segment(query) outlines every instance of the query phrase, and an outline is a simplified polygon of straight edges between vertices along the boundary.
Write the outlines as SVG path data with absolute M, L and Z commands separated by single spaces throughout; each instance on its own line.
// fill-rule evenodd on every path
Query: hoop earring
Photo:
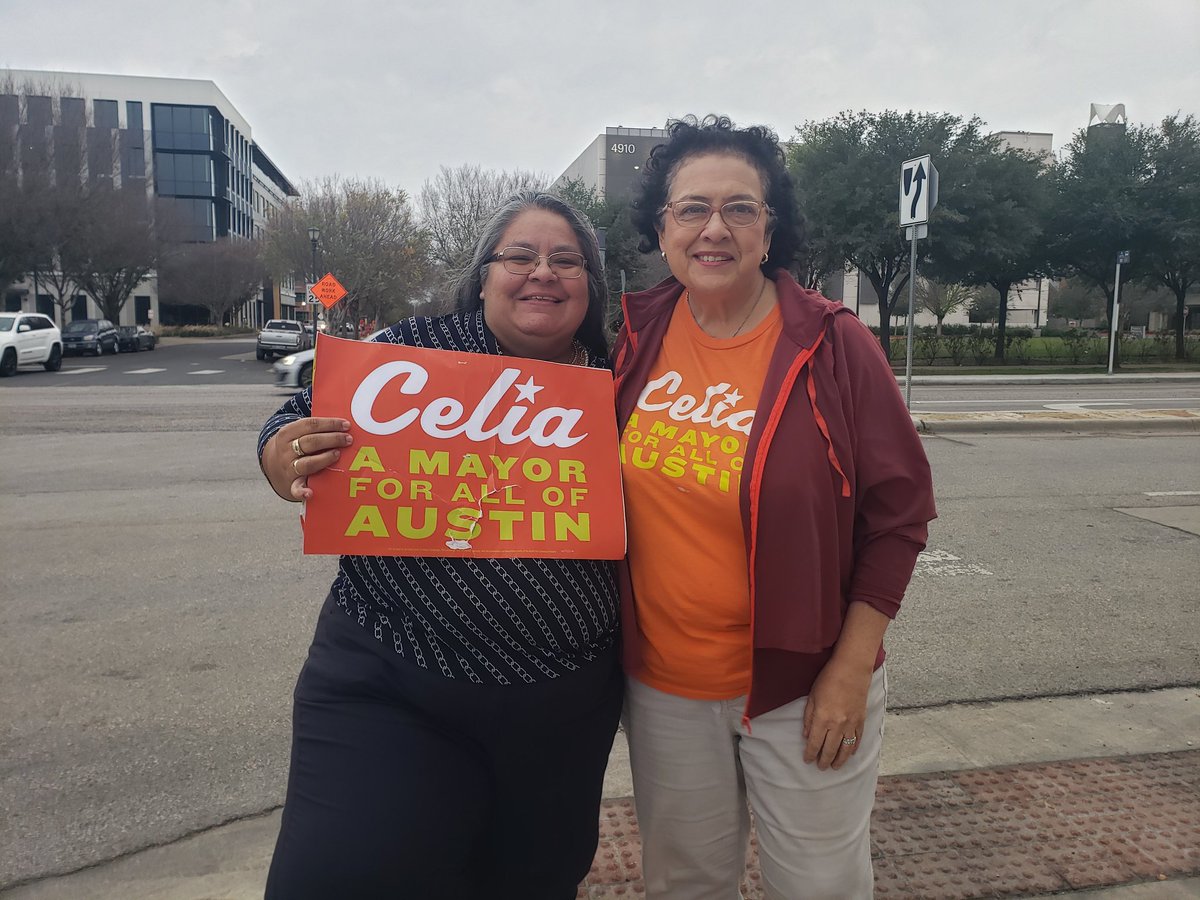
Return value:
M 665 251 L 660 251 L 660 255 L 663 261 L 666 262 L 667 257 Z
M 762 258 L 760 262 L 760 264 L 764 264 L 767 262 L 768 258 L 768 253 L 764 251 Z

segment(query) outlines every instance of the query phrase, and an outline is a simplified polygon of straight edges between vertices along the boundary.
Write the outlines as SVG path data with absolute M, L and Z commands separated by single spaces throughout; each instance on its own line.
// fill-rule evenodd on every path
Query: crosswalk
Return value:
M 75 376 L 109 371 L 110 366 L 65 367 L 53 374 L 61 376 Z M 167 368 L 157 367 L 145 367 L 135 369 L 123 370 L 121 374 L 132 375 L 147 375 L 167 372 Z M 225 374 L 226 370 L 220 369 L 198 369 L 188 371 L 187 375 L 204 376 L 211 376 Z

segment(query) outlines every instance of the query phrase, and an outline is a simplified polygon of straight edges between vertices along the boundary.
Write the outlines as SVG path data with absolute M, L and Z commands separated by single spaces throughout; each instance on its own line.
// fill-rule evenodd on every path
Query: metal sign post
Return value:
M 939 178 L 930 156 L 926 155 L 902 163 L 899 200 L 899 213 L 900 225 L 905 228 L 905 238 L 910 241 L 909 295 L 906 338 L 905 400 L 907 408 L 911 409 L 911 394 L 914 342 L 917 240 L 928 237 L 928 220 L 930 212 L 938 202 Z
M 1130 251 L 1119 251 L 1117 255 L 1114 289 L 1114 301 L 1112 315 L 1110 323 L 1110 338 L 1108 359 L 1107 374 L 1112 375 L 1114 371 L 1115 350 L 1119 339 L 1119 302 L 1121 265 L 1130 263 Z

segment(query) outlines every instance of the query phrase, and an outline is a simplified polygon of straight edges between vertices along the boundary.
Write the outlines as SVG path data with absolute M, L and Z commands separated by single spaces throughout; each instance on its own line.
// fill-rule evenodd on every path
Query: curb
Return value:
M 1015 385 L 1104 384 L 1200 383 L 1200 372 L 1165 372 L 1161 373 L 1128 373 L 1109 376 L 1098 374 L 1074 374 L 1066 373 L 1059 375 L 1040 374 L 1034 375 L 1009 374 L 1001 375 L 914 375 L 912 381 L 914 385 Z M 903 386 L 906 380 L 902 373 L 896 373 L 896 381 Z
M 995 432 L 1023 433 L 1200 433 L 1200 410 L 1147 410 L 1145 415 L 1132 416 L 1125 412 L 1117 414 L 1099 411 L 1067 415 L 1036 412 L 989 413 L 979 414 L 928 414 L 911 416 L 913 424 L 919 433 L 932 435 L 966 433 L 971 434 Z

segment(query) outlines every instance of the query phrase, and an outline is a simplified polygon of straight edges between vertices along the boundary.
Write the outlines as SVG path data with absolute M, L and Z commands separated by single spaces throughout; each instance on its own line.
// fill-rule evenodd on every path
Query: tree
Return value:
M 830 259 L 842 258 L 865 273 L 876 293 L 880 322 L 887 325 L 908 281 L 910 246 L 898 225 L 897 188 L 900 165 L 907 158 L 931 153 L 941 176 L 941 201 L 929 240 L 921 241 L 918 248 L 924 259 L 952 240 L 952 232 L 962 229 L 962 221 L 977 204 L 978 189 L 973 179 L 977 157 L 997 150 L 998 138 L 984 136 L 979 118 L 964 120 L 954 115 L 890 111 L 843 113 L 822 122 L 810 122 L 797 129 L 796 140 L 789 152 L 789 165 L 797 185 L 801 209 L 806 215 L 813 247 Z M 879 335 L 886 353 L 889 349 L 889 329 L 883 326 Z M 961 210 L 962 216 L 947 215 Z
M 652 266 L 650 258 L 638 250 L 639 236 L 633 226 L 627 197 L 601 197 L 597 188 L 587 186 L 581 179 L 570 179 L 556 188 L 555 193 L 586 216 L 597 229 L 605 228 L 605 271 L 609 298 L 619 298 L 622 290 L 621 272 L 625 275 L 624 289 L 631 291 L 641 290 L 661 279 L 661 267 Z M 605 320 L 613 319 L 610 314 Z
M 7 173 L 0 171 L 0 297 L 4 294 L 6 288 L 32 268 L 36 254 L 34 230 L 30 228 L 30 216 L 36 212 L 36 201 L 18 182 L 15 172 Z
M 1077 279 L 1064 279 L 1050 284 L 1049 315 L 1076 321 L 1103 317 L 1104 312 L 1104 296 L 1102 291 L 1096 286 Z
M 1114 281 L 1118 252 L 1130 250 L 1131 262 L 1121 267 L 1122 292 L 1127 282 L 1145 278 L 1150 270 L 1149 256 L 1155 239 L 1151 225 L 1149 182 L 1157 136 L 1150 127 L 1103 125 L 1077 132 L 1053 173 L 1053 203 L 1048 232 L 1051 254 L 1059 270 L 1101 290 L 1106 298 L 1105 314 L 1112 334 L 1119 333 L 1120 323 L 1113 321 Z
M 1176 114 L 1160 124 L 1158 137 L 1151 149 L 1152 174 L 1148 186 L 1148 226 L 1153 236 L 1146 261 L 1147 279 L 1168 289 L 1174 296 L 1175 358 L 1182 360 L 1187 358 L 1184 336 L 1187 294 L 1194 285 L 1200 284 L 1200 122 L 1192 114 L 1182 118 Z
M 313 255 L 307 229 L 314 226 L 320 229 L 321 270 L 333 272 L 350 294 L 325 315 L 335 326 L 347 319 L 365 318 L 377 322 L 389 322 L 412 314 L 428 298 L 431 269 L 428 257 L 428 236 L 418 224 L 407 192 L 373 179 L 344 179 L 334 176 L 300 185 L 300 199 L 284 208 L 269 232 L 267 257 L 275 271 L 310 272 Z
M 972 187 L 970 196 L 947 203 L 935 229 L 939 236 L 927 271 L 945 280 L 993 287 L 998 294 L 994 352 L 996 359 L 1003 362 L 1007 345 L 1006 334 L 1009 293 L 1015 285 L 1049 272 L 1049 260 L 1045 247 L 1044 232 L 1050 204 L 1050 180 L 1042 159 L 1014 148 L 989 147 L 969 160 L 963 172 Z
M 230 311 L 251 297 L 262 284 L 265 275 L 262 248 L 257 241 L 223 238 L 211 243 L 193 243 L 180 246 L 164 256 L 159 267 L 159 298 L 172 303 L 200 306 L 209 309 L 214 324 L 223 325 Z
M 77 251 L 69 260 L 74 280 L 98 303 L 105 318 L 116 322 L 125 303 L 136 288 L 155 268 L 159 255 L 159 244 L 152 219 L 150 203 L 141 187 L 115 189 L 105 186 L 92 186 L 80 215 Z
M 509 172 L 486 170 L 477 165 L 463 165 L 453 169 L 442 165 L 438 175 L 424 183 L 419 198 L 422 224 L 428 236 L 430 257 L 440 270 L 443 285 L 451 280 L 467 265 L 483 225 L 489 216 L 509 197 L 516 192 L 529 189 L 544 190 L 550 181 L 545 175 L 519 170 Z
M 940 338 L 944 319 L 950 314 L 971 304 L 975 298 L 975 294 L 968 285 L 952 283 L 944 283 L 918 276 L 915 288 L 915 292 L 918 308 L 928 312 L 936 317 L 936 333 Z

